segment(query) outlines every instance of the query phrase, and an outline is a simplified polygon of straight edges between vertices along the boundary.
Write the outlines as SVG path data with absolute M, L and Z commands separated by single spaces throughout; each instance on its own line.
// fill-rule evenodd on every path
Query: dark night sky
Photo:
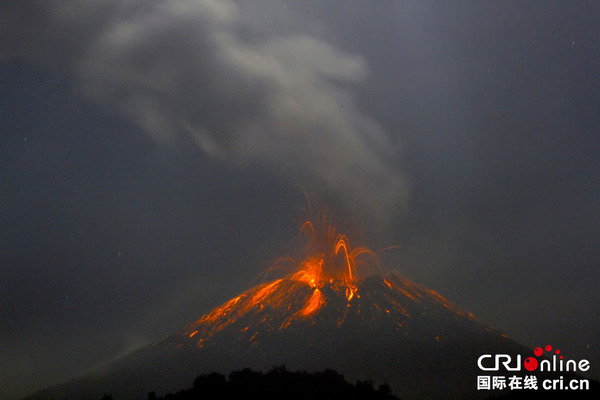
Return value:
M 484 1 L 308 2 L 185 0 L 114 0 L 43 2 L 27 0 L 0 4 L 0 399 L 12 398 L 71 377 L 169 333 L 245 289 L 269 263 L 293 247 L 298 211 L 303 199 L 295 184 L 320 193 L 361 228 L 364 243 L 376 249 L 401 243 L 402 247 L 383 256 L 388 266 L 429 287 L 528 346 L 550 343 L 570 358 L 589 358 L 595 378 L 600 364 L 600 13 L 599 1 Z

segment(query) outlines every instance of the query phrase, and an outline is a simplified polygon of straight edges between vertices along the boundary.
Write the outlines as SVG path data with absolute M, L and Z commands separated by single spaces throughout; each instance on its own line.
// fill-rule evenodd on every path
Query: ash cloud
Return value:
M 82 95 L 109 106 L 131 119 L 157 142 L 171 145 L 191 139 L 202 151 L 227 163 L 267 166 L 277 171 L 283 179 L 312 188 L 321 187 L 343 199 L 353 208 L 369 211 L 370 216 L 380 216 L 405 208 L 407 201 L 407 180 L 395 165 L 397 160 L 385 130 L 378 122 L 362 111 L 353 95 L 353 86 L 361 84 L 368 75 L 368 66 L 360 55 L 350 54 L 319 39 L 301 33 L 268 35 L 261 31 L 252 36 L 239 8 L 233 2 L 220 0 L 126 1 L 107 0 L 92 2 L 67 1 L 53 4 L 26 1 L 0 8 L 14 8 L 4 13 L 4 31 L 17 44 L 3 53 L 12 55 L 29 54 L 36 48 L 37 60 L 68 68 L 76 75 Z M 19 18 L 37 18 L 44 23 L 34 31 L 20 32 Z

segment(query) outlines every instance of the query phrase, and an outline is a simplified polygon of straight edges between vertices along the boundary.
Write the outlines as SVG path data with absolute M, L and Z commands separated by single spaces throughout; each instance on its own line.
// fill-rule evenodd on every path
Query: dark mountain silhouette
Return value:
M 28 399 L 99 399 L 105 392 L 112 393 L 116 400 L 143 398 L 148 391 L 171 392 L 184 388 L 200 373 L 218 372 L 223 373 L 247 367 L 264 371 L 275 365 L 284 365 L 293 370 L 316 371 L 326 369 L 335 369 L 352 380 L 370 379 L 377 383 L 387 382 L 395 393 L 406 399 L 483 397 L 476 392 L 477 358 L 484 353 L 526 354 L 530 351 L 454 305 L 432 290 L 411 282 L 397 274 L 374 275 L 350 284 L 340 279 L 331 279 L 325 283 L 312 281 L 311 274 L 301 270 L 284 278 L 256 286 L 227 302 L 180 331 L 133 353 L 94 374 L 38 392 Z

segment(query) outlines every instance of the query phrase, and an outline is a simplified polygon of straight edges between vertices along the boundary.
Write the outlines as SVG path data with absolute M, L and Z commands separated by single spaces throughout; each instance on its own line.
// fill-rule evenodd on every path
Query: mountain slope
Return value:
M 112 393 L 116 399 L 141 398 L 151 389 L 160 392 L 173 391 L 188 386 L 198 374 L 214 371 L 225 373 L 246 367 L 265 371 L 276 365 L 285 365 L 291 370 L 310 370 L 335 369 L 351 380 L 370 379 L 378 383 L 387 382 L 394 392 L 405 398 L 460 398 L 475 396 L 476 362 L 478 356 L 485 353 L 524 353 L 528 350 L 502 335 L 498 331 L 455 306 L 434 291 L 411 282 L 396 273 L 375 274 L 358 281 L 339 279 L 317 279 L 304 268 L 283 278 L 256 286 L 230 300 L 183 329 L 118 361 L 96 374 L 40 392 L 31 398 L 82 399 L 96 399 L 106 392 Z

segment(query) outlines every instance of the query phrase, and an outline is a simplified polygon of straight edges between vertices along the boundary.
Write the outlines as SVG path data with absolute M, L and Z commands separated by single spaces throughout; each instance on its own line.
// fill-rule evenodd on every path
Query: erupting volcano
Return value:
M 188 386 L 197 375 L 214 371 L 224 373 L 245 367 L 265 371 L 276 365 L 285 365 L 288 369 L 314 371 L 327 368 L 337 370 L 349 379 L 370 379 L 377 383 L 388 383 L 394 392 L 403 398 L 459 398 L 481 396 L 475 392 L 475 380 L 478 373 L 476 362 L 478 356 L 488 352 L 523 353 L 528 350 L 456 306 L 434 291 L 405 279 L 397 272 L 385 269 L 374 252 L 364 247 L 352 247 L 349 238 L 336 230 L 326 213 L 319 209 L 315 215 L 309 211 L 310 219 L 300 226 L 300 236 L 305 248 L 298 259 L 284 258 L 275 263 L 267 272 L 285 271 L 278 279 L 262 283 L 231 299 L 183 329 L 116 362 L 96 374 L 39 393 L 33 398 L 96 398 L 104 392 L 111 392 L 116 399 L 143 398 L 149 390 L 174 391 Z
M 198 347 L 202 347 L 204 342 L 221 329 L 251 314 L 260 314 L 264 316 L 271 312 L 284 320 L 279 329 L 287 328 L 293 321 L 310 318 L 328 303 L 328 298 L 335 302 L 331 296 L 345 297 L 349 309 L 353 299 L 361 297 L 356 293 L 360 283 L 368 276 L 384 270 L 375 253 L 364 247 L 352 248 L 347 236 L 338 233 L 333 225 L 328 222 L 326 213 L 320 212 L 316 221 L 307 220 L 300 228 L 300 233 L 307 241 L 304 257 L 299 263 L 291 258 L 280 259 L 270 270 L 287 269 L 283 264 L 292 265 L 292 271 L 284 277 L 255 287 L 225 303 L 192 325 L 190 329 L 199 328 L 187 333 L 191 339 L 198 334 L 202 328 L 206 330 L 199 337 Z M 338 323 L 343 322 L 344 311 Z M 391 289 L 391 283 L 384 279 Z
M 291 270 L 283 277 L 254 287 L 221 305 L 186 328 L 177 336 L 167 338 L 164 344 L 201 348 L 213 346 L 215 335 L 219 341 L 224 331 L 236 337 L 237 342 L 255 347 L 265 333 L 290 331 L 317 324 L 333 324 L 326 329 L 340 330 L 340 335 L 349 326 L 367 324 L 364 328 L 367 332 L 373 324 L 382 323 L 392 325 L 395 331 L 408 335 L 414 327 L 410 315 L 425 315 L 441 308 L 451 312 L 454 319 L 467 321 L 472 324 L 480 324 L 472 314 L 465 313 L 434 291 L 412 283 L 396 272 L 387 271 L 374 252 L 365 247 L 352 247 L 346 235 L 338 233 L 325 212 L 320 211 L 315 219 L 304 222 L 299 230 L 306 243 L 301 261 L 290 258 L 280 259 L 270 270 Z M 437 342 L 444 334 L 444 329 L 440 328 L 433 337 Z M 318 341 L 320 337 L 314 337 L 310 341 Z

